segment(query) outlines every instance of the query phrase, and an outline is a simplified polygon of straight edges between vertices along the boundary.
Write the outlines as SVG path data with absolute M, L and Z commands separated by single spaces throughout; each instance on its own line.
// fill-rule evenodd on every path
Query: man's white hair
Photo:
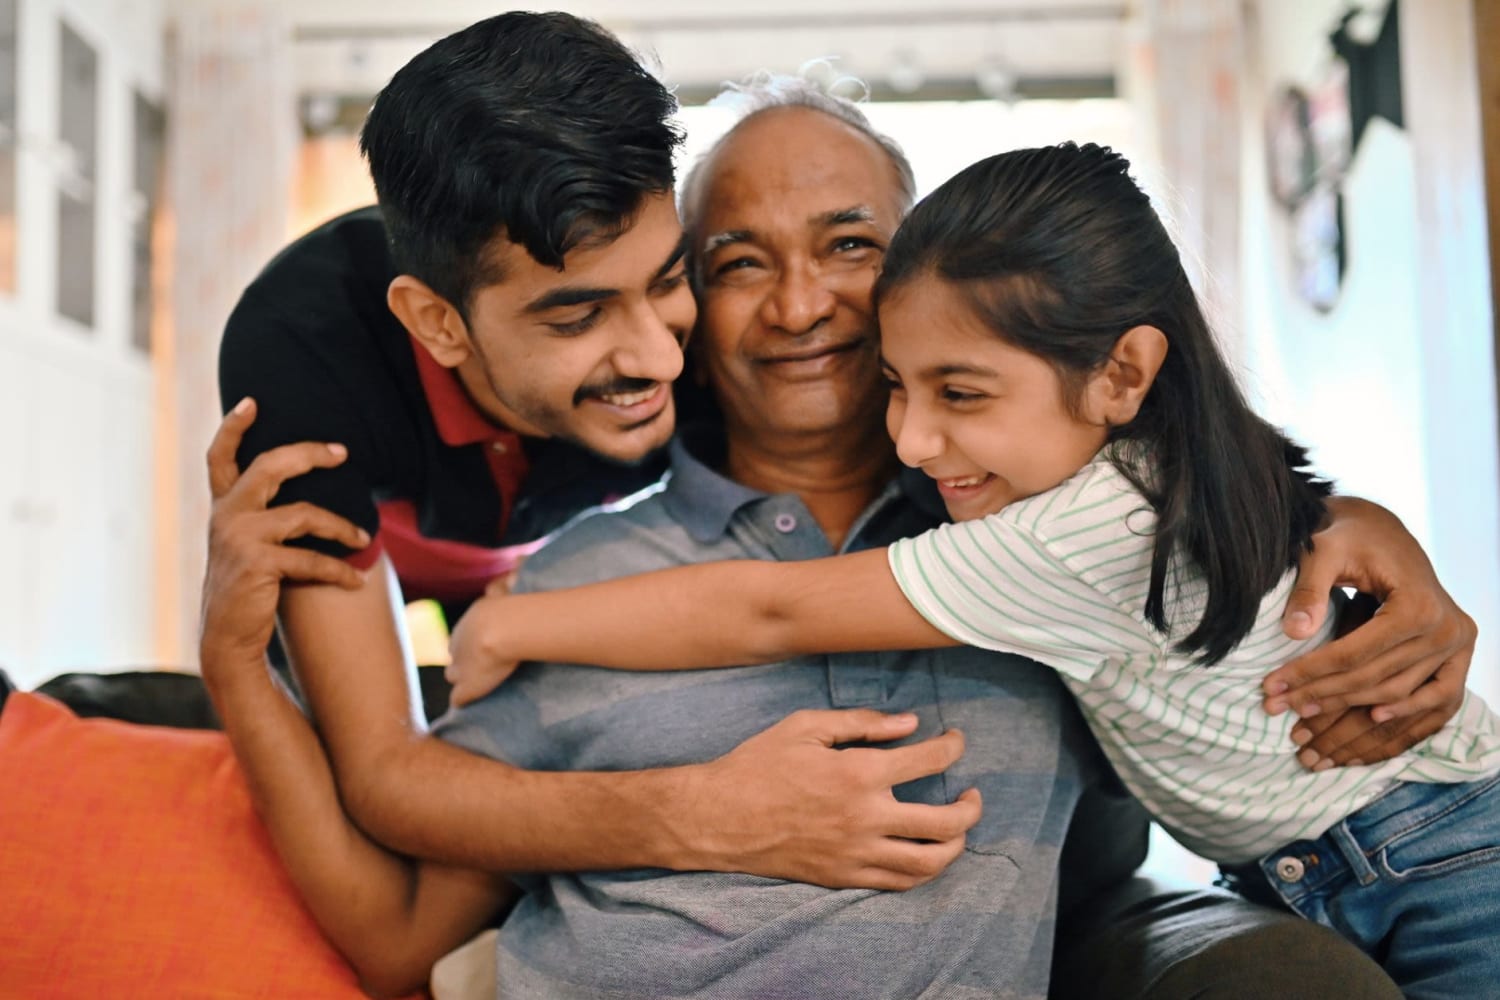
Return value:
M 694 252 L 698 249 L 698 228 L 706 164 L 710 162 L 722 144 L 749 120 L 765 112 L 783 108 L 805 108 L 824 113 L 846 124 L 875 142 L 886 154 L 896 175 L 903 215 L 915 200 L 915 180 L 909 161 L 897 142 L 874 128 L 855 100 L 840 95 L 834 91 L 850 88 L 859 90 L 861 101 L 868 97 L 868 88 L 855 77 L 836 77 L 828 60 L 815 60 L 803 65 L 797 74 L 779 74 L 762 70 L 740 83 L 727 83 L 708 106 L 729 108 L 737 114 L 737 122 L 694 162 L 684 178 L 680 191 L 680 209 L 684 229 L 689 234 Z M 815 70 L 827 84 L 814 77 Z

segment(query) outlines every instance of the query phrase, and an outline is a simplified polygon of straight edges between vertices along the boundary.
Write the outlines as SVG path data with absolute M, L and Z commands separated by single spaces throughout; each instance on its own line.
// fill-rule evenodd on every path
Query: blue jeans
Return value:
M 1403 783 L 1334 826 L 1317 839 L 1294 842 L 1251 863 L 1222 866 L 1223 884 L 1257 901 L 1282 905 L 1345 936 L 1382 965 L 1408 998 L 1500 997 L 1500 774 L 1464 784 Z

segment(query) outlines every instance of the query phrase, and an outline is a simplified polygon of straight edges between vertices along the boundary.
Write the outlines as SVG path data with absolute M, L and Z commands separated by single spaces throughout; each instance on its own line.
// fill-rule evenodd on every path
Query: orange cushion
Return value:
M 325 940 L 291 884 L 254 812 L 242 774 L 223 733 L 140 726 L 103 719 L 81 719 L 43 695 L 11 694 L 0 719 L 0 997 L 212 997 L 216 998 L 363 997 L 352 970 Z

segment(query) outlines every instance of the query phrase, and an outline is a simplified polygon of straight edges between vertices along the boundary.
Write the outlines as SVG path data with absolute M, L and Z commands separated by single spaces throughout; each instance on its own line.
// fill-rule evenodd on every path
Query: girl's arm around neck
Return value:
M 770 663 L 807 654 L 945 647 L 958 644 L 925 620 L 905 598 L 891 573 L 884 548 L 844 556 L 796 562 L 728 561 L 686 566 L 557 591 L 483 599 L 470 610 L 455 637 L 455 674 L 521 661 L 578 663 L 633 670 L 674 670 Z

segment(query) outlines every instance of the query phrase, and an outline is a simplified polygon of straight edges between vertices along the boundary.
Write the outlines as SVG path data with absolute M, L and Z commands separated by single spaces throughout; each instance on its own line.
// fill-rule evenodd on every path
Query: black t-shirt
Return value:
M 437 370 L 386 306 L 386 290 L 395 273 L 379 208 L 369 207 L 340 216 L 292 243 L 249 285 L 228 321 L 220 350 L 220 398 L 226 409 L 248 395 L 257 399 L 258 413 L 238 456 L 242 469 L 259 454 L 281 445 L 308 440 L 346 444 L 350 457 L 338 468 L 315 471 L 285 484 L 274 503 L 309 501 L 347 518 L 380 540 L 379 503 L 410 500 L 421 537 L 488 547 L 515 545 L 543 537 L 589 506 L 636 491 L 658 479 L 666 464 L 662 454 L 637 465 L 617 465 L 564 441 L 517 438 L 496 427 L 493 441 L 456 444 L 445 442 L 433 410 L 446 402 L 429 398 L 418 361 L 428 368 L 426 376 L 449 399 L 461 392 L 451 372 Z M 298 544 L 347 557 L 343 546 L 306 538 Z

